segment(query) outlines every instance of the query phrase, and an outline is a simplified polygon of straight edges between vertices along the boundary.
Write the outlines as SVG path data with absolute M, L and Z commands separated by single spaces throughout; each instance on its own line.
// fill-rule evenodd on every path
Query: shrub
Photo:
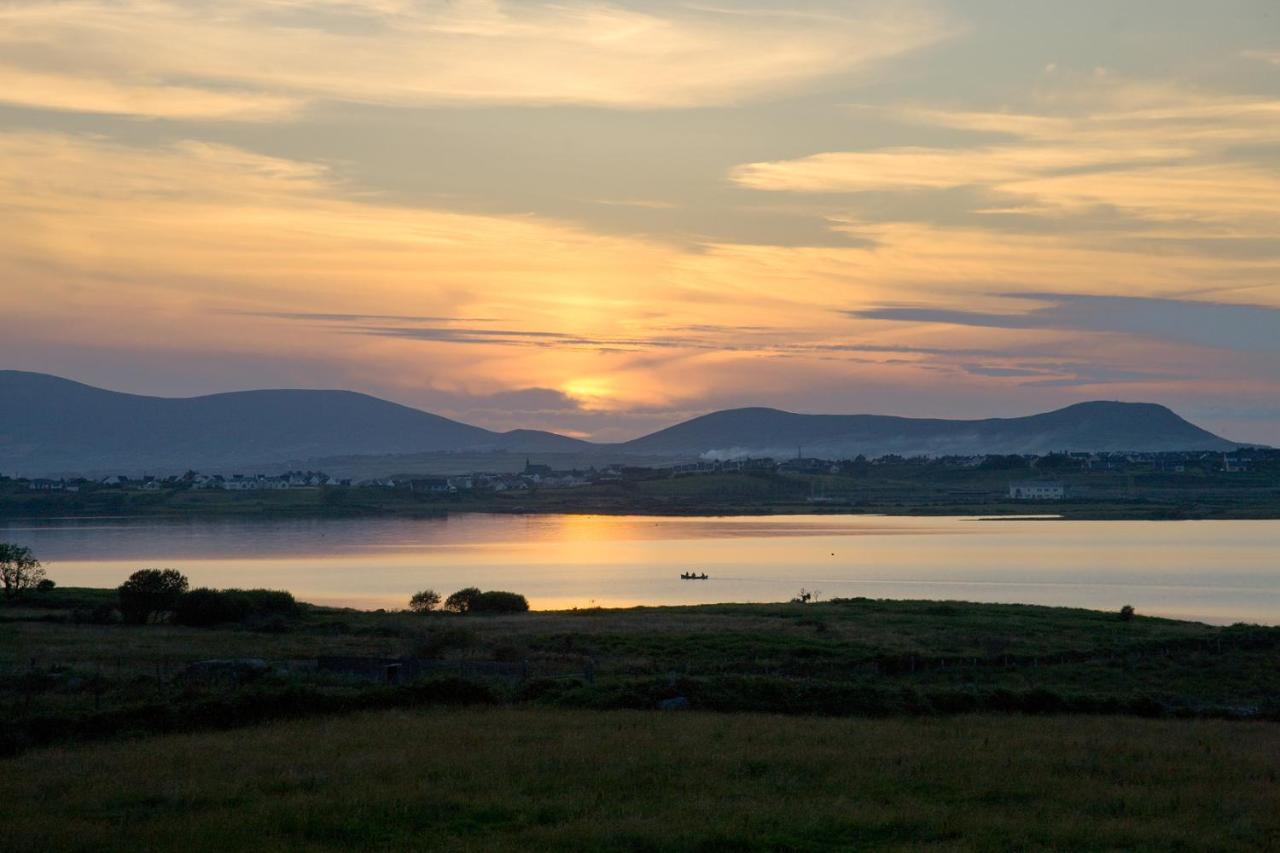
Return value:
M 471 611 L 475 600 L 481 595 L 481 591 L 474 587 L 467 587 L 452 594 L 445 600 L 444 609 L 459 613 L 466 613 Z
M 441 596 L 433 590 L 427 589 L 414 594 L 411 598 L 409 604 L 410 609 L 415 612 L 422 613 L 429 612 L 437 608 L 441 602 Z
M 1128 622 L 1133 620 L 1135 616 L 1135 610 L 1133 606 L 1129 605 L 1124 605 L 1120 611 L 1119 616 L 1122 621 Z
M 48 592 L 53 590 L 56 586 L 56 582 L 51 579 L 45 578 L 37 583 L 35 589 L 40 592 Z
M 179 598 L 188 588 L 188 579 L 175 569 L 146 569 L 135 572 L 118 589 L 120 601 L 120 610 L 125 621 L 134 624 L 144 624 L 156 620 L 160 615 L 173 609 Z
M 0 580 L 6 598 L 17 597 L 27 590 L 34 588 L 44 579 L 45 575 L 40 563 L 34 556 L 30 548 L 10 543 L 0 543 Z
M 249 600 L 251 613 L 258 614 L 270 614 L 284 616 L 296 616 L 299 610 L 298 605 L 293 595 L 287 591 L 263 589 L 250 589 L 248 590 L 226 590 L 244 596 Z
M 516 593 L 505 591 L 486 591 L 481 593 L 472 600 L 469 612 L 506 613 L 527 612 L 530 608 L 525 596 Z
M 197 588 L 181 595 L 175 604 L 174 611 L 175 620 L 180 624 L 189 626 L 204 627 L 227 622 L 238 622 L 245 618 L 250 611 L 250 602 L 248 597 L 230 590 L 222 591 L 206 588 Z
M 175 620 L 182 625 L 202 627 L 231 622 L 240 622 L 252 617 L 273 617 L 280 618 L 295 615 L 297 611 L 297 603 L 289 592 L 263 589 L 242 590 L 236 589 L 218 590 L 199 588 L 182 594 L 174 605 Z

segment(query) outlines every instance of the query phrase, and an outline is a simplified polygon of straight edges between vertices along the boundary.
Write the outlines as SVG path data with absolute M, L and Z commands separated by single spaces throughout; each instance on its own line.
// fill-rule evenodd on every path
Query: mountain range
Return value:
M 761 407 L 714 412 L 621 444 L 597 444 L 538 430 L 491 431 L 359 393 L 321 390 L 256 390 L 183 398 L 165 398 L 119 393 L 44 374 L 0 370 L 0 473 L 23 476 L 163 473 L 194 469 L 210 472 L 276 466 L 329 458 L 449 452 L 588 455 L 605 462 L 641 458 L 714 458 L 803 455 L 830 458 L 883 455 L 1025 453 L 1060 451 L 1136 451 L 1227 450 L 1241 446 L 1193 425 L 1163 406 L 1146 403 L 1092 402 L 1027 417 L 975 420 L 918 419 L 877 415 L 808 415 Z

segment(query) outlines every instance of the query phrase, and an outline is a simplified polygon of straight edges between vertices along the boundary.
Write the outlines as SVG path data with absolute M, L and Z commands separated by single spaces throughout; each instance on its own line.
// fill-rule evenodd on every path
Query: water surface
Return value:
M 376 519 L 273 521 L 66 520 L 0 523 L 0 539 L 30 545 L 61 585 L 114 586 L 139 567 L 177 567 L 196 585 L 285 588 L 303 600 L 363 607 L 402 607 L 414 591 L 430 587 L 445 594 L 467 585 L 525 593 L 534 608 L 786 600 L 804 588 L 824 596 L 972 600 L 1116 609 L 1130 603 L 1142 613 L 1224 622 L 1280 623 L 1280 521 L 1108 522 L 859 516 L 783 516 L 712 518 L 554 515 L 524 516 L 468 514 L 435 519 Z M 681 581 L 677 575 L 689 569 L 710 574 L 709 581 Z

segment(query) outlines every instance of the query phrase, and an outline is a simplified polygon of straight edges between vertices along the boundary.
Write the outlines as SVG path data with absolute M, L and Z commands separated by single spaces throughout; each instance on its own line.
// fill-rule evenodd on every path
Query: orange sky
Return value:
M 1280 22 L 1271 2 L 1158 0 L 1112 3 L 999 2 L 585 3 L 284 0 L 181 3 L 164 0 L 20 0 L 0 8 L 0 307 L 6 320 L 0 364 L 142 393 L 189 394 L 253 387 L 341 387 L 361 390 L 493 428 L 540 427 L 602 439 L 625 438 L 716 407 L 765 404 L 794 410 L 948 416 L 1015 415 L 1094 398 L 1159 401 L 1230 437 L 1280 443 Z

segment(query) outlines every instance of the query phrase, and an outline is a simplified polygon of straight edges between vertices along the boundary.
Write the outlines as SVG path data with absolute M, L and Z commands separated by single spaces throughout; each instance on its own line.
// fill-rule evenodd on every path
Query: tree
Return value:
M 474 587 L 468 587 L 451 594 L 445 601 L 444 609 L 459 613 L 467 613 L 471 611 L 475 602 L 481 596 L 481 591 Z
M 5 598 L 13 598 L 38 585 L 45 577 L 45 572 L 29 547 L 21 546 L 11 543 L 0 543 L 0 577 L 3 583 Z
M 527 600 L 523 595 L 506 591 L 486 591 L 481 593 L 472 600 L 470 604 L 469 612 L 480 613 L 511 613 L 526 612 L 530 609 Z
M 414 594 L 411 598 L 409 604 L 410 609 L 415 612 L 422 613 L 430 612 L 438 607 L 441 602 L 441 597 L 435 590 L 427 589 Z
M 121 613 L 125 621 L 135 624 L 146 624 L 162 613 L 173 610 L 179 598 L 188 588 L 188 579 L 175 569 L 146 569 L 135 572 L 118 589 Z

